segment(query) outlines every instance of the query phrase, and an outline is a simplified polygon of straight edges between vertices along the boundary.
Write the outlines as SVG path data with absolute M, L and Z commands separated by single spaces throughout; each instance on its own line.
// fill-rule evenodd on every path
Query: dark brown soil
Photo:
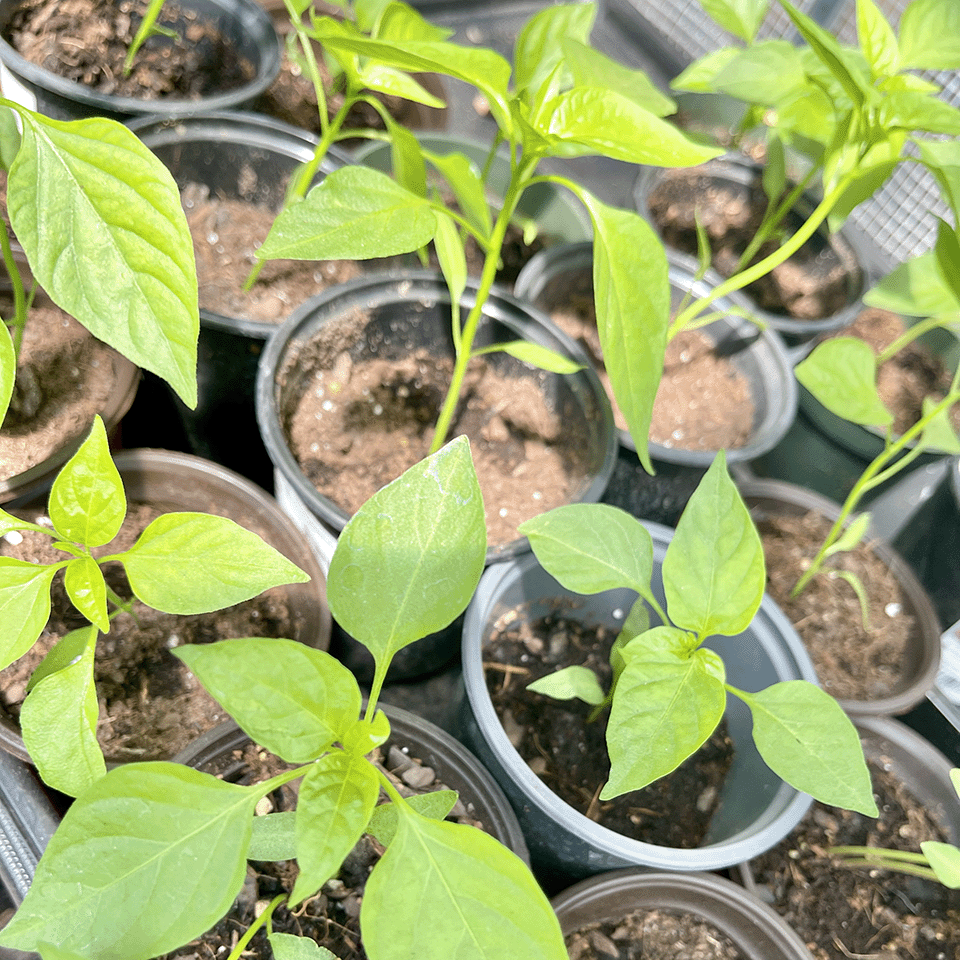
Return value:
M 275 932 L 309 937 L 332 952 L 340 960 L 366 960 L 359 932 L 359 911 L 365 885 L 384 848 L 373 838 L 366 834 L 346 859 L 337 876 L 325 883 L 321 890 L 292 912 L 281 904 L 273 914 L 272 924 Z M 295 861 L 266 862 L 250 861 L 243 890 L 231 910 L 210 932 L 167 956 L 164 960 L 203 960 L 223 956 L 253 922 L 260 909 L 280 893 L 291 893 L 298 871 Z M 446 789 L 433 770 L 399 747 L 390 743 L 373 755 L 404 797 Z M 286 767 L 266 752 L 251 746 L 236 759 L 243 760 L 246 772 L 239 782 L 260 782 Z M 273 794 L 259 813 L 295 809 L 298 783 L 294 782 Z M 274 960 L 264 931 L 260 930 L 251 940 L 243 956 L 255 960 Z M 455 805 L 448 819 L 482 828 L 482 824 L 470 811 L 469 798 L 464 798 Z
M 610 682 L 609 652 L 617 632 L 602 626 L 587 626 L 562 611 L 529 622 L 511 612 L 504 619 L 504 627 L 493 636 L 483 652 L 488 691 L 508 738 L 541 780 L 565 802 L 603 826 L 640 841 L 677 848 L 696 848 L 703 840 L 719 804 L 719 790 L 731 762 L 733 748 L 722 724 L 702 748 L 672 773 L 645 788 L 605 802 L 597 797 L 610 772 L 605 739 L 607 714 L 588 722 L 592 707 L 578 700 L 561 701 L 526 691 L 526 685 L 567 665 L 583 665 L 596 672 L 605 690 Z
M 960 960 L 960 891 L 951 891 L 931 881 L 871 868 L 850 868 L 829 853 L 831 847 L 846 845 L 882 847 L 917 852 L 921 841 L 948 839 L 939 825 L 881 759 L 870 766 L 880 817 L 876 820 L 815 802 L 801 824 L 782 843 L 750 864 L 761 892 L 800 935 L 818 960 Z
M 694 915 L 658 909 L 629 913 L 620 920 L 597 923 L 576 931 L 565 938 L 570 960 L 749 960 L 726 935 L 709 923 Z
M 841 699 L 868 700 L 891 694 L 904 681 L 907 658 L 906 653 L 915 623 L 900 587 L 886 565 L 863 542 L 857 549 L 830 557 L 822 575 L 816 576 L 796 599 L 789 593 L 825 539 L 832 523 L 814 511 L 801 516 L 754 512 L 765 553 L 768 591 L 792 621 L 813 661 L 819 679 L 828 693 Z M 842 579 L 830 576 L 830 569 L 851 571 L 858 577 L 869 598 L 869 630 L 864 627 L 860 603 L 851 585 Z
M 315 341 L 310 344 L 311 358 L 300 353 L 296 387 L 281 414 L 290 447 L 307 477 L 325 495 L 351 514 L 379 489 L 426 456 L 453 365 L 420 350 L 402 361 L 354 360 L 344 346 L 357 337 L 330 330 L 326 343 Z M 472 364 L 451 436 L 468 434 L 487 512 L 488 541 L 494 545 L 516 540 L 518 523 L 569 500 L 571 486 L 569 457 L 577 455 L 561 417 L 546 408 L 538 372 L 528 376 L 500 373 L 481 358 Z M 363 327 L 365 320 L 359 313 L 352 321 Z
M 709 238 L 714 267 L 725 277 L 736 272 L 739 259 L 757 230 L 768 204 L 758 176 L 748 187 L 715 179 L 704 169 L 668 171 L 650 194 L 649 207 L 663 237 L 669 245 L 694 255 L 698 252 L 696 224 L 699 219 Z M 852 252 L 840 238 L 817 233 L 794 256 L 746 289 L 762 309 L 800 319 L 817 319 L 827 317 L 847 305 L 850 286 L 859 284 L 860 269 Z M 763 246 L 753 262 L 758 261 L 779 247 L 782 241 L 776 238 Z M 797 215 L 788 218 L 786 234 L 794 233 L 803 222 Z
M 176 32 L 176 39 L 162 36 L 150 37 L 138 52 L 130 76 L 123 77 L 123 62 L 147 6 L 146 0 L 26 0 L 12 18 L 3 36 L 24 58 L 64 78 L 82 84 L 102 94 L 150 100 L 163 98 L 192 99 L 237 88 L 253 79 L 254 66 L 240 57 L 234 45 L 218 31 L 214 23 L 172 2 L 165 3 L 157 23 Z
M 0 431 L 0 480 L 20 475 L 87 433 L 96 414 L 104 412 L 118 379 L 119 365 L 123 362 L 117 353 L 92 336 L 76 321 L 48 302 L 38 302 L 30 314 L 18 365 L 17 381 L 11 405 Z
M 171 650 L 185 643 L 207 643 L 222 639 L 251 636 L 291 637 L 295 626 L 282 588 L 276 588 L 224 611 L 192 616 L 175 616 L 155 611 L 136 600 L 133 617 L 122 613 L 112 621 L 110 634 L 99 636 L 94 666 L 100 710 L 97 736 L 108 762 L 170 759 L 198 735 L 226 718 L 222 710 Z M 64 634 L 87 624 L 69 602 L 59 573 L 54 581 L 52 616 L 39 640 L 26 655 L 0 672 L 0 704 L 15 722 L 25 695 L 27 681 L 42 658 Z M 63 554 L 51 548 L 52 539 L 30 531 L 0 538 L 0 555 L 13 555 L 34 563 L 64 560 Z M 131 504 L 121 532 L 112 543 L 95 551 L 99 556 L 128 548 L 159 512 L 151 507 Z M 109 586 L 124 599 L 132 595 L 120 564 L 108 564 L 104 571 Z
M 923 344 L 914 341 L 880 366 L 877 376 L 877 386 L 882 402 L 894 416 L 893 431 L 899 436 L 921 418 L 924 398 L 936 401 L 944 398 L 949 390 L 951 375 L 939 358 Z M 835 336 L 855 336 L 864 340 L 879 354 L 905 332 L 906 326 L 902 318 L 894 313 L 869 307 L 859 314 L 855 322 Z M 955 425 L 960 431 L 960 406 L 952 411 Z
M 668 344 L 663 372 L 654 407 L 649 438 L 664 447 L 697 450 L 731 449 L 743 446 L 749 441 L 753 431 L 754 405 L 747 380 L 728 358 L 717 355 L 709 338 L 700 331 L 683 331 Z M 566 295 L 556 294 L 564 307 L 551 310 L 551 319 L 565 332 L 583 346 L 592 360 L 613 408 L 615 424 L 620 431 L 629 429 L 617 404 L 603 361 L 591 284 L 589 289 L 571 289 Z

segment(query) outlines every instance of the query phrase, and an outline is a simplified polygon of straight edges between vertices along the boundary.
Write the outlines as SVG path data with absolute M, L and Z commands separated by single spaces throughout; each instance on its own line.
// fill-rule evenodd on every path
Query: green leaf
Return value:
M 51 602 L 50 589 L 54 575 L 63 564 L 43 566 L 0 555 L 0 668 L 5 667 L 16 660 L 32 647 L 49 619 Z
M 431 820 L 417 815 L 405 803 L 402 807 L 396 837 L 370 875 L 361 907 L 360 919 L 367 954 L 380 960 L 452 960 L 502 960 L 507 957 L 521 957 L 525 960 L 568 960 L 558 921 L 542 890 L 521 860 L 490 836 L 471 826 Z
M 373 765 L 363 757 L 336 751 L 321 758 L 312 765 L 300 785 L 297 807 L 296 832 L 297 857 L 299 872 L 289 902 L 294 906 L 316 893 L 325 882 L 336 873 L 344 859 L 354 847 L 366 829 L 379 795 L 379 780 Z
M 875 77 L 889 76 L 896 73 L 899 65 L 899 50 L 896 36 L 892 27 L 873 0 L 856 0 L 857 33 L 861 47 Z
M 673 90 L 708 93 L 714 92 L 715 79 L 729 62 L 739 56 L 740 52 L 739 48 L 731 47 L 724 47 L 718 50 L 711 51 L 695 61 L 686 68 L 671 81 L 670 85 Z
M 722 717 L 726 703 L 723 663 L 717 655 L 705 648 L 690 650 L 696 639 L 676 627 L 657 627 L 626 645 L 620 652 L 626 663 L 615 690 L 606 735 L 611 767 L 609 779 L 601 791 L 600 798 L 606 800 L 643 787 L 672 771 L 697 750 L 710 736 Z
M 437 229 L 437 217 L 430 202 L 403 187 L 387 174 L 364 166 L 346 166 L 327 175 L 301 202 L 290 205 L 277 216 L 266 239 L 256 253 L 259 258 L 268 260 L 282 258 L 311 260 L 344 259 L 360 260 L 397 255 L 419 249 L 432 239 Z
M 675 625 L 694 632 L 701 638 L 716 634 L 734 636 L 749 627 L 762 599 L 766 583 L 763 551 L 759 536 L 736 486 L 727 473 L 725 455 L 720 451 L 689 500 L 666 552 L 663 564 L 663 579 L 669 617 Z
M 0 107 L 0 168 L 8 171 L 13 163 L 19 150 L 21 142 L 20 130 L 16 118 L 15 112 L 10 107 Z
M 227 911 L 243 884 L 253 811 L 259 795 L 253 791 L 173 763 L 126 764 L 111 770 L 72 804 L 38 865 L 34 881 L 13 920 L 0 934 L 3 945 L 34 951 L 42 941 L 101 960 L 146 960 L 180 946 L 209 929 Z
M 272 861 L 291 860 L 295 859 L 297 854 L 296 841 L 296 811 L 283 811 L 253 817 L 251 840 L 247 855 L 250 860 Z
M 381 93 L 388 96 L 393 96 L 439 109 L 446 106 L 443 100 L 426 90 L 421 84 L 404 72 L 380 64 L 370 63 L 362 64 L 358 72 L 359 84 L 369 90 Z
M 869 513 L 862 513 L 846 526 L 841 535 L 825 552 L 825 558 L 838 553 L 847 552 L 855 548 L 860 543 L 867 531 L 871 518 Z
M 132 548 L 111 558 L 122 560 L 133 591 L 142 602 L 162 612 L 180 614 L 204 613 L 228 607 L 251 598 L 274 586 L 308 581 L 309 576 L 253 533 L 226 518 L 200 513 L 169 513 L 159 517 L 149 524 Z
M 517 95 L 526 97 L 527 102 L 541 87 L 544 82 L 564 60 L 564 39 L 569 38 L 587 45 L 596 17 L 596 8 L 595 4 L 569 3 L 544 8 L 528 19 L 516 38 L 513 57 L 514 71 L 514 85 Z
M 364 756 L 388 740 L 390 733 L 390 723 L 383 711 L 378 709 L 371 720 L 364 718 L 357 719 L 341 737 L 341 744 L 346 751 L 360 756 Z
M 594 230 L 593 259 L 593 282 L 597 321 L 605 367 L 619 408 L 627 423 L 640 460 L 647 472 L 653 474 L 653 469 L 648 450 L 648 437 L 654 402 L 662 373 L 671 309 L 667 259 L 663 246 L 653 228 L 637 214 L 603 204 L 584 191 L 578 194 L 590 212 Z
M 929 133 L 955 135 L 960 134 L 960 109 L 935 97 L 931 97 L 929 93 L 913 90 L 891 91 L 884 99 L 878 114 L 878 121 L 889 129 L 900 129 L 907 132 L 924 131 Z
M 452 790 L 440 790 L 420 795 L 415 794 L 405 799 L 406 803 L 422 816 L 437 820 L 444 820 L 450 813 L 459 798 L 457 792 Z M 376 806 L 366 831 L 376 838 L 384 847 L 388 847 L 397 834 L 399 815 L 395 803 L 384 803 Z
M 421 197 L 427 197 L 426 164 L 419 143 L 412 133 L 391 119 L 388 124 L 390 136 L 390 151 L 393 175 L 397 182 L 407 190 Z
M 102 546 L 114 538 L 119 531 L 126 513 L 126 500 L 120 475 L 110 456 L 109 444 L 102 419 L 97 415 L 94 420 L 90 433 L 76 453 L 61 470 L 52 486 L 49 502 L 49 515 L 58 534 L 64 539 L 89 547 Z
M 527 341 L 519 340 L 495 344 L 487 348 L 475 351 L 474 355 L 479 355 L 484 353 L 503 352 L 519 360 L 537 368 L 561 375 L 569 375 L 583 368 L 581 364 L 562 354 L 543 346 Z
M 725 94 L 748 103 L 776 104 L 806 92 L 809 86 L 805 73 L 801 56 L 796 47 L 784 40 L 768 40 L 739 52 L 737 56 L 729 59 L 714 78 L 712 86 L 715 92 Z
M 596 503 L 561 506 L 523 522 L 518 528 L 519 532 L 528 537 L 533 550 L 544 569 L 566 588 L 580 594 L 594 594 L 605 590 L 627 587 L 649 598 L 653 565 L 652 540 L 644 525 L 629 513 L 610 505 Z
M 459 319 L 460 304 L 466 286 L 467 276 L 467 265 L 464 244 L 455 221 L 447 214 L 436 214 L 436 230 L 434 241 L 441 269 L 450 294 L 450 301 L 455 315 L 452 321 L 454 330 L 459 334 L 461 327 Z
M 960 849 L 950 844 L 936 841 L 922 841 L 920 846 L 938 880 L 944 885 L 951 889 L 960 889 Z
M 87 555 L 70 560 L 66 566 L 64 584 L 66 592 L 72 603 L 83 616 L 105 633 L 109 631 L 110 626 L 107 605 L 106 583 L 96 560 Z
M 701 4 L 705 12 L 724 29 L 748 43 L 753 41 L 766 14 L 770 0 L 701 0 Z
M 194 251 L 176 183 L 162 162 L 120 123 L 101 118 L 62 122 L 20 109 L 24 140 L 9 173 L 8 210 L 13 229 L 26 254 L 36 280 L 54 301 L 96 335 L 134 362 L 166 379 L 190 408 L 196 405 L 196 357 L 199 319 Z
M 943 280 L 951 290 L 954 297 L 960 302 L 960 277 L 957 273 L 960 268 L 960 239 L 952 227 L 940 218 L 938 224 L 938 234 L 934 250 L 935 261 Z
M 542 694 L 558 700 L 578 699 L 588 704 L 598 706 L 604 702 L 605 693 L 596 674 L 587 667 L 572 665 L 545 676 L 527 685 L 526 689 L 532 692 Z
M 438 154 L 425 150 L 425 155 L 429 162 L 439 171 L 450 186 L 462 214 L 483 238 L 489 237 L 492 230 L 490 206 L 487 200 L 484 183 L 476 166 L 468 157 L 461 153 Z
M 16 355 L 11 334 L 5 323 L 0 322 L 0 425 L 1 425 L 8 409 L 11 398 L 16 377 Z
M 482 499 L 466 437 L 458 437 L 371 497 L 346 525 L 337 542 L 328 573 L 328 603 L 339 625 L 371 651 L 381 671 L 399 649 L 450 624 L 466 607 L 475 590 L 485 563 L 486 535 Z
M 374 6 L 378 5 L 383 8 L 377 17 L 375 27 L 368 30 L 361 28 L 375 37 L 385 40 L 422 40 L 441 41 L 446 39 L 453 33 L 452 29 L 438 26 L 424 19 L 417 10 L 405 3 L 399 2 L 383 2 L 383 0 L 374 0 Z M 362 20 L 359 9 L 362 4 L 356 4 L 358 25 Z
M 826 408 L 841 418 L 860 425 L 884 427 L 892 423 L 892 416 L 883 403 L 876 388 L 876 356 L 872 348 L 863 340 L 853 337 L 837 337 L 825 341 L 818 345 L 811 354 L 795 367 L 796 379 Z
M 950 415 L 950 409 L 944 409 L 939 414 L 931 415 L 937 403 L 930 397 L 924 397 L 923 402 L 922 420 L 926 420 L 920 440 L 920 444 L 924 449 L 931 450 L 950 455 L 960 454 L 960 443 Z
M 952 0 L 914 0 L 904 9 L 899 26 L 900 64 L 902 69 L 941 70 L 960 70 L 960 7 Z
M 584 42 L 568 38 L 562 38 L 562 49 L 569 69 L 577 86 L 610 90 L 622 94 L 638 106 L 661 118 L 675 113 L 677 108 L 675 101 L 661 92 L 643 71 L 627 68 Z
M 76 797 L 107 773 L 104 758 L 96 737 L 99 710 L 94 678 L 94 663 L 97 629 L 93 626 L 69 633 L 54 646 L 36 670 L 20 714 L 20 723 L 25 745 L 44 782 L 68 796 Z
M 856 728 L 835 700 L 818 687 L 806 681 L 795 680 L 777 683 L 757 693 L 734 692 L 746 702 L 753 714 L 753 738 L 762 758 L 775 773 L 796 788 L 811 795 L 822 803 L 854 810 L 873 817 L 878 816 L 869 774 Z
M 960 301 L 949 284 L 945 280 L 937 264 L 934 251 L 913 258 L 897 266 L 864 296 L 864 300 L 867 305 L 911 316 L 922 317 L 949 314 L 960 311 Z
M 593 88 L 575 88 L 557 95 L 551 110 L 546 111 L 547 126 L 537 128 L 539 132 L 563 144 L 571 144 L 596 154 L 631 163 L 659 166 L 689 166 L 702 163 L 722 153 L 720 149 L 702 145 L 691 139 L 676 126 L 662 119 L 624 95 L 612 91 Z
M 355 679 L 348 669 L 327 653 L 288 639 L 238 638 L 200 645 L 184 645 L 172 651 L 193 671 L 204 686 L 254 741 L 291 763 L 307 763 L 319 757 L 353 725 L 361 709 L 361 695 Z
M 944 198 L 953 210 L 960 209 L 960 142 L 955 139 L 943 140 L 919 139 L 915 141 L 923 162 L 937 179 Z
M 268 940 L 275 960 L 337 960 L 334 954 L 324 947 L 320 946 L 312 938 L 277 932 L 269 934 Z

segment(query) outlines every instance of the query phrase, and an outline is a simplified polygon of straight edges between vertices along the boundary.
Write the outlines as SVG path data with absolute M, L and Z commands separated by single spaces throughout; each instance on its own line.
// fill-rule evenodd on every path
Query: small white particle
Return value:
M 9 531 L 4 536 L 5 540 L 12 545 L 20 545 L 23 541 L 23 535 L 17 531 Z
M 900 614 L 902 609 L 901 604 L 895 602 L 891 602 L 886 605 L 884 609 L 887 616 L 893 618 Z

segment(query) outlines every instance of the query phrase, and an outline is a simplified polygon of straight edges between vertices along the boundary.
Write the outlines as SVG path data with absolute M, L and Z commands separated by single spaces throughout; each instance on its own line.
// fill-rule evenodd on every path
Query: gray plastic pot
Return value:
M 318 140 L 309 133 L 270 118 L 250 113 L 230 112 L 174 120 L 150 115 L 127 124 L 171 172 L 181 189 L 190 182 L 208 186 L 215 195 L 267 205 L 280 210 L 291 173 L 313 157 Z M 254 386 L 259 358 L 266 340 L 278 329 L 278 324 L 201 309 L 198 348 L 198 405 L 191 410 L 173 396 L 192 453 L 223 464 L 268 489 L 272 486 L 272 466 L 257 432 L 254 398 Z M 317 179 L 350 162 L 347 155 L 334 146 L 323 161 Z M 251 169 L 256 175 L 254 191 L 248 189 Z
M 7 39 L 7 27 L 17 9 L 23 5 L 24 0 L 0 0 L 0 82 L 5 96 L 29 108 L 56 119 L 71 120 L 94 116 L 106 117 L 121 121 L 148 114 L 158 114 L 166 117 L 183 116 L 206 112 L 247 108 L 273 83 L 280 69 L 280 43 L 269 17 L 255 0 L 181 0 L 180 7 L 204 21 L 211 22 L 236 49 L 238 54 L 252 64 L 254 71 L 252 79 L 230 90 L 214 92 L 200 99 L 141 99 L 105 94 L 60 76 L 27 60 L 19 54 Z
M 532 621 L 556 609 L 558 600 L 572 605 L 567 614 L 587 622 L 617 627 L 637 596 L 629 590 L 613 590 L 585 598 L 565 590 L 542 569 L 532 552 L 510 562 L 488 568 L 466 613 L 461 652 L 465 693 L 457 733 L 501 785 L 516 810 L 529 845 L 534 869 L 544 886 L 553 890 L 591 875 L 625 867 L 678 871 L 718 870 L 739 863 L 776 844 L 799 822 L 812 800 L 785 783 L 766 766 L 753 744 L 750 711 L 741 701 L 728 697 L 726 720 L 735 751 L 734 760 L 722 789 L 720 807 L 703 846 L 693 849 L 679 849 L 640 842 L 601 826 L 559 799 L 530 768 L 507 737 L 488 694 L 483 669 L 484 650 L 499 620 L 508 613 L 519 621 Z M 713 637 L 706 644 L 724 659 L 730 685 L 753 692 L 789 678 L 816 681 L 813 666 L 792 626 L 769 597 L 765 597 L 749 629 L 735 638 Z M 654 589 L 663 603 L 659 572 L 673 530 L 648 522 L 654 548 Z
M 434 770 L 439 778 L 448 788 L 456 790 L 472 815 L 482 822 L 485 830 L 529 864 L 529 856 L 523 834 L 514 812 L 499 786 L 466 747 L 433 723 L 404 709 L 381 702 L 380 707 L 389 719 L 391 730 L 390 740 Z M 242 768 L 238 752 L 252 741 L 233 721 L 226 721 L 206 733 L 176 757 L 175 761 L 229 780 L 236 778 Z
M 916 619 L 917 626 L 906 655 L 910 667 L 902 683 L 887 695 L 871 700 L 837 699 L 844 710 L 854 718 L 903 714 L 921 702 L 934 685 L 940 661 L 941 629 L 937 615 L 925 590 L 909 566 L 891 546 L 881 539 L 870 538 L 874 553 L 885 564 L 901 586 L 910 611 Z M 840 515 L 840 506 L 810 490 L 780 481 L 744 479 L 737 485 L 755 520 L 766 513 L 786 512 L 797 516 L 813 509 L 832 521 Z
M 813 257 L 822 257 L 827 250 L 832 251 L 849 269 L 843 306 L 829 315 L 810 319 L 798 319 L 789 315 L 762 308 L 750 294 L 749 288 L 744 292 L 750 300 L 752 312 L 771 329 L 779 332 L 792 343 L 802 342 L 828 331 L 838 330 L 850 324 L 862 308 L 862 298 L 872 283 L 868 255 L 864 243 L 850 226 L 846 226 L 837 233 L 831 235 L 821 228 L 807 244 Z M 680 174 L 694 178 L 694 189 L 703 193 L 720 185 L 748 204 L 752 195 L 757 201 L 765 197 L 761 186 L 762 166 L 743 154 L 729 153 Z M 668 168 L 642 167 L 634 188 L 635 207 L 656 229 L 660 230 L 651 208 L 652 197 L 665 181 L 677 173 Z M 695 226 L 691 224 L 676 237 L 670 236 L 666 241 L 692 255 L 698 251 Z M 817 202 L 811 195 L 803 194 L 794 208 L 795 214 L 790 225 L 795 230 L 815 209 Z
M 773 449 L 789 430 L 797 412 L 797 387 L 789 354 L 780 336 L 772 330 L 761 330 L 743 318 L 730 314 L 701 329 L 748 382 L 755 410 L 751 434 L 743 446 L 725 451 L 728 464 L 747 463 Z M 650 442 L 649 452 L 657 474 L 651 477 L 643 470 L 636 455 L 636 445 L 628 430 L 617 430 L 620 449 L 617 465 L 604 499 L 640 517 L 674 526 L 687 501 L 716 455 L 717 450 L 689 450 Z M 572 293 L 593 297 L 591 242 L 558 245 L 537 254 L 519 275 L 514 293 L 548 313 L 562 307 Z M 674 310 L 687 295 L 696 298 L 709 293 L 712 282 L 709 276 L 698 280 L 696 262 L 684 254 L 668 249 L 669 278 Z M 716 309 L 747 308 L 744 300 L 735 294 L 716 302 Z
M 122 480 L 128 502 L 147 503 L 165 512 L 180 511 L 212 513 L 228 517 L 244 527 L 253 531 L 311 576 L 309 582 L 286 585 L 283 589 L 293 618 L 292 639 L 325 651 L 330 644 L 331 616 L 326 600 L 326 579 L 308 542 L 271 496 L 239 475 L 218 465 L 187 454 L 145 449 L 121 451 L 113 458 Z M 26 761 L 30 759 L 20 732 L 19 724 L 6 712 L 0 711 L 0 749 Z M 29 503 L 18 504 L 21 508 L 45 507 L 48 490 L 43 490 Z
M 691 915 L 708 923 L 731 940 L 744 956 L 761 960 L 812 960 L 812 956 L 800 937 L 772 909 L 743 887 L 716 874 L 704 873 L 649 873 L 630 870 L 619 870 L 588 878 L 563 891 L 551 900 L 565 937 L 595 923 L 617 922 L 631 913 L 657 910 Z

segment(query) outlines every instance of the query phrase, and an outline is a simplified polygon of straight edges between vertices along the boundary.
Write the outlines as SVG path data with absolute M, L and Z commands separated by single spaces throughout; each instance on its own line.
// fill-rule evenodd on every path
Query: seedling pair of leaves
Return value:
M 506 231 L 524 191 L 535 182 L 553 181 L 571 190 L 587 208 L 594 226 L 594 284 L 600 336 L 608 371 L 646 468 L 653 470 L 645 449 L 653 403 L 662 368 L 670 310 L 666 257 L 658 237 L 638 214 L 605 205 L 580 186 L 563 177 L 537 174 L 545 158 L 597 154 L 632 163 L 688 166 L 716 156 L 720 150 L 699 145 L 662 118 L 676 109 L 640 71 L 629 70 L 589 46 L 589 39 L 596 13 L 595 3 L 552 5 L 534 15 L 518 34 L 512 65 L 492 49 L 459 46 L 445 39 L 420 35 L 373 37 L 330 32 L 322 38 L 326 51 L 341 60 L 350 54 L 392 70 L 432 72 L 471 84 L 485 98 L 498 127 L 498 142 L 510 161 L 512 174 L 496 211 L 490 209 L 483 177 L 461 153 L 425 156 L 413 135 L 387 120 L 395 177 L 365 167 L 347 167 L 329 174 L 299 202 L 280 213 L 258 255 L 265 259 L 364 259 L 410 253 L 434 242 L 453 303 L 458 305 L 467 280 L 464 236 L 473 235 L 486 255 L 475 297 L 461 326 L 458 308 L 453 309 L 453 335 L 457 353 L 453 376 L 435 431 L 433 449 L 444 443 L 469 361 L 476 354 L 473 343 L 496 274 Z M 426 165 L 428 161 L 449 184 L 458 209 L 443 206 L 427 189 Z M 528 345 L 498 345 L 534 364 L 556 368 L 557 361 Z
M 830 852 L 843 858 L 847 865 L 865 867 L 872 869 L 880 868 L 912 875 L 936 881 L 951 889 L 960 889 L 960 848 L 953 844 L 939 841 L 922 841 L 920 853 L 873 847 L 846 846 L 832 848 Z M 960 799 L 960 769 L 952 769 L 950 775 L 954 789 Z
M 6 666 L 26 653 L 40 637 L 51 613 L 51 586 L 57 573 L 63 571 L 65 590 L 72 604 L 91 624 L 61 638 L 38 667 L 30 682 L 20 719 L 25 745 L 47 784 L 74 796 L 104 774 L 104 760 L 96 738 L 98 706 L 93 673 L 97 635 L 109 632 L 112 618 L 131 608 L 133 603 L 116 595 L 105 581 L 101 566 L 113 561 L 122 563 L 134 597 L 150 607 L 170 614 L 202 614 L 245 601 L 276 585 L 306 581 L 309 576 L 254 534 L 226 518 L 199 513 L 167 513 L 150 523 L 131 548 L 112 554 L 100 550 L 117 535 L 126 515 L 127 503 L 121 478 L 110 456 L 106 431 L 98 416 L 88 437 L 53 482 L 48 503 L 50 526 L 25 521 L 0 509 L 0 537 L 28 531 L 48 536 L 65 557 L 56 563 L 42 564 L 0 555 L 0 665 Z
M 836 337 L 820 343 L 794 370 L 798 380 L 828 411 L 852 423 L 884 431 L 884 447 L 855 482 L 842 507 L 840 515 L 814 559 L 794 589 L 794 596 L 823 568 L 823 563 L 831 554 L 854 547 L 866 531 L 869 519 L 866 514 L 849 524 L 850 518 L 864 495 L 895 476 L 926 451 L 960 455 L 960 443 L 950 417 L 950 408 L 960 402 L 960 366 L 956 369 L 946 396 L 924 398 L 921 418 L 899 437 L 892 433 L 893 414 L 888 410 L 878 392 L 877 377 L 880 366 L 922 335 L 943 328 L 953 341 L 960 323 L 960 242 L 954 229 L 941 220 L 935 249 L 896 268 L 865 297 L 870 306 L 925 318 L 907 329 L 903 335 L 878 354 L 864 341 L 855 337 Z M 953 363 L 957 362 L 957 350 L 954 344 Z
M 327 586 L 333 616 L 370 648 L 377 662 L 376 680 L 365 710 L 354 675 L 328 654 L 288 640 L 236 639 L 175 650 L 251 739 L 292 766 L 264 783 L 243 787 L 173 763 L 137 763 L 113 769 L 77 798 L 50 842 L 20 910 L 0 936 L 3 945 L 38 951 L 47 960 L 142 960 L 173 949 L 204 933 L 224 915 L 243 886 L 247 859 L 297 859 L 299 874 L 287 901 L 291 909 L 321 888 L 364 832 L 373 833 L 387 849 L 365 884 L 360 919 L 364 947 L 371 960 L 446 960 L 522 956 L 531 960 L 564 960 L 566 953 L 556 916 L 524 863 L 495 840 L 473 827 L 442 821 L 456 798 L 449 790 L 407 802 L 366 755 L 389 738 L 389 721 L 375 704 L 391 656 L 408 644 L 451 623 L 468 604 L 484 566 L 486 539 L 482 499 L 465 438 L 459 438 L 376 494 L 346 525 L 331 561 Z M 300 779 L 296 812 L 255 817 L 256 804 L 281 784 Z M 314 944 L 272 932 L 271 945 L 280 960 L 325 956 Z M 391 803 L 376 807 L 381 788 Z M 268 926 L 276 901 L 259 922 Z
M 744 287 L 786 260 L 826 219 L 837 230 L 852 210 L 882 187 L 905 157 L 908 145 L 918 146 L 921 160 L 938 180 L 955 179 L 956 144 L 951 142 L 960 131 L 960 110 L 939 98 L 940 87 L 910 72 L 917 70 L 953 70 L 960 66 L 960 50 L 946 29 L 958 23 L 955 5 L 949 0 L 915 0 L 903 11 L 897 35 L 874 0 L 856 0 L 858 47 L 844 46 L 814 20 L 784 0 L 779 3 L 806 44 L 799 47 L 783 39 L 757 40 L 757 33 L 769 8 L 769 0 L 703 0 L 704 11 L 744 43 L 712 51 L 683 71 L 672 83 L 673 89 L 729 95 L 747 104 L 743 128 L 765 123 L 767 155 L 763 183 L 771 204 L 736 273 L 717 294 Z M 773 236 L 802 192 L 817 184 L 823 198 L 800 228 L 773 253 L 754 265 L 746 266 L 765 240 Z M 805 157 L 806 171 L 794 185 L 787 180 L 787 157 Z M 952 146 L 942 149 L 925 135 L 948 135 Z M 944 197 L 956 212 L 955 199 L 944 186 Z
M 619 509 L 601 504 L 566 505 L 525 522 L 521 527 L 541 564 L 562 586 L 582 595 L 626 587 L 639 594 L 613 650 L 614 682 L 606 692 L 585 668 L 573 666 L 538 680 L 530 689 L 559 698 L 579 697 L 599 708 L 609 706 L 606 740 L 612 769 L 599 797 L 606 800 L 641 788 L 671 772 L 709 738 L 725 712 L 728 694 L 745 701 L 753 716 L 753 739 L 762 758 L 780 778 L 823 802 L 877 816 L 870 781 L 857 732 L 836 701 L 817 686 L 804 680 L 783 681 L 752 693 L 729 684 L 723 660 L 705 644 L 711 636 L 737 636 L 748 629 L 766 589 L 762 546 L 747 509 L 726 470 L 725 456 L 719 453 L 685 508 L 664 558 L 661 571 L 665 608 L 653 588 L 653 549 L 650 534 L 638 520 Z M 650 627 L 648 607 L 660 622 Z

